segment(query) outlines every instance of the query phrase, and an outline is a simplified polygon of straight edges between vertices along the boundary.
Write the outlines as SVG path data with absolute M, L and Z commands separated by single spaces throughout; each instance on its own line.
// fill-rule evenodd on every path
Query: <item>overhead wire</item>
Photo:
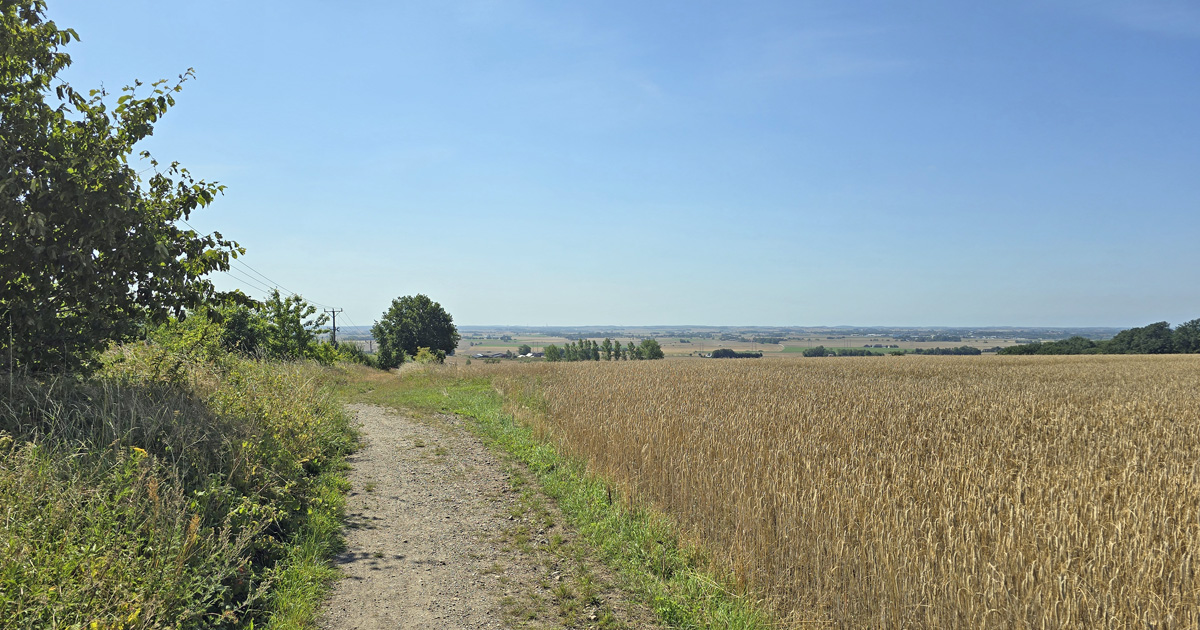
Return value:
M 228 277 L 235 282 L 249 289 L 256 291 L 262 291 L 261 287 L 254 286 L 239 278 L 235 276 L 229 275 Z
M 238 279 L 244 284 L 253 287 L 267 295 L 271 294 L 272 289 L 246 274 L 238 269 L 230 268 L 229 270 L 224 272 L 229 276 Z
M 245 281 L 241 281 L 244 286 L 258 286 L 258 290 L 264 291 L 265 294 L 270 294 L 272 290 L 277 290 L 289 297 L 297 297 L 322 308 L 334 308 L 328 305 L 308 299 L 297 293 L 288 289 L 238 258 L 230 258 L 231 266 L 225 273 L 229 276 L 237 279 L 237 276 L 232 276 L 232 272 L 239 271 L 243 277 L 253 281 L 255 285 L 250 285 Z M 199 234 L 200 230 L 180 217 L 179 221 Z M 263 280 L 260 282 L 244 270 L 251 272 Z M 265 282 L 266 286 L 271 288 L 264 288 L 260 285 Z M 234 265 L 240 268 L 235 270 Z

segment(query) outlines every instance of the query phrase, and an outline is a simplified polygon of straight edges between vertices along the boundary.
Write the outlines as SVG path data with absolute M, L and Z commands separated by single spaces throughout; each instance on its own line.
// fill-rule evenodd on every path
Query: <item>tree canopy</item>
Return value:
M 242 304 L 226 307 L 221 312 L 223 321 L 220 342 L 225 349 L 246 355 L 281 360 L 293 360 L 318 357 L 319 335 L 329 332 L 322 327 L 328 322 L 328 317 L 298 295 L 284 297 L 275 289 L 264 302 L 247 305 Z
M 1013 355 L 1103 354 L 1155 354 L 1200 353 L 1200 318 L 1179 325 L 1173 331 L 1168 322 L 1158 322 L 1121 331 L 1108 341 L 1096 341 L 1077 336 L 1062 340 L 1047 342 L 1036 342 L 1008 347 L 999 350 L 998 354 Z
M 0 0 L 0 328 L 0 368 L 39 371 L 88 370 L 96 354 L 110 343 L 135 337 L 147 321 L 159 323 L 227 295 L 217 293 L 206 274 L 225 269 L 242 249 L 217 233 L 204 236 L 176 224 L 196 209 L 208 205 L 224 187 L 194 178 L 176 163 L 163 167 L 145 152 L 138 153 L 152 174 L 144 180 L 129 159 L 137 142 L 152 134 L 156 122 L 175 104 L 174 95 L 193 74 L 189 69 L 175 81 L 128 85 L 113 103 L 104 90 L 92 90 L 86 98 L 56 76 L 72 62 L 61 49 L 79 37 L 72 29 L 60 29 L 45 17 L 43 0 Z
M 372 334 L 378 345 L 379 368 L 388 369 L 399 366 L 407 356 L 414 358 L 422 347 L 452 355 L 461 338 L 451 316 L 440 305 L 421 293 L 415 296 L 406 296 L 394 299 L 390 307 L 372 327 Z
M 579 361 L 619 360 L 651 360 L 664 358 L 664 353 L 659 343 L 654 339 L 645 339 L 636 347 L 631 340 L 627 349 L 623 348 L 619 341 L 606 338 L 603 345 L 593 340 L 582 339 L 577 342 L 571 342 L 561 349 L 552 343 L 544 348 L 545 359 L 550 362 L 564 361 L 568 362 Z

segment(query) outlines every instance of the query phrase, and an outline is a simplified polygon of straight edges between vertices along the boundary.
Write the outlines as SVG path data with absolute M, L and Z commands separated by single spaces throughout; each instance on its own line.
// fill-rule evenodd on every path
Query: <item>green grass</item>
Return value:
M 752 629 L 772 627 L 769 618 L 750 598 L 732 593 L 726 580 L 708 571 L 709 562 L 700 549 L 682 542 L 670 519 L 643 506 L 632 505 L 601 478 L 588 474 L 581 462 L 565 456 L 505 411 L 505 400 L 486 378 L 457 378 L 452 370 L 432 368 L 394 376 L 353 368 L 342 388 L 343 395 L 354 401 L 378 404 L 422 414 L 452 413 L 472 419 L 473 430 L 491 447 L 507 454 L 529 472 L 547 496 L 556 501 L 564 516 L 601 560 L 616 572 L 624 586 L 652 609 L 662 623 L 670 627 L 693 628 Z M 574 599 L 558 599 L 556 606 L 572 608 Z M 510 535 L 514 546 L 522 544 L 519 531 Z M 529 602 L 515 601 L 513 608 L 529 608 Z M 524 400 L 516 403 L 537 404 L 537 400 Z
M 323 473 L 316 484 L 312 509 L 289 548 L 288 555 L 279 568 L 277 585 L 272 594 L 271 612 L 267 628 L 282 630 L 317 628 L 316 622 L 329 587 L 341 574 L 328 560 L 343 548 L 342 528 L 346 494 L 351 487 L 342 469 Z
M 311 628 L 332 573 L 327 560 L 339 546 L 345 482 L 343 456 L 357 444 L 349 421 L 321 383 L 322 370 L 311 366 L 258 363 L 191 349 L 139 345 L 110 355 L 107 369 L 93 378 L 18 379 L 0 395 L 0 618 L 5 628 L 248 628 L 252 627 Z

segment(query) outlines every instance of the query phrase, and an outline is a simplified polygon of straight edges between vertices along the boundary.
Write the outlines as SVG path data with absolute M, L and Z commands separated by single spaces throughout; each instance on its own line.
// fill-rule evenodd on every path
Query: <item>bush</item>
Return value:
M 343 342 L 337 346 L 338 352 L 338 359 L 345 362 L 365 365 L 371 367 L 377 367 L 376 361 L 374 356 L 368 353 L 355 343 Z
M 432 351 L 427 347 L 420 347 L 417 351 L 414 361 L 420 364 L 444 364 L 446 356 L 445 351 L 441 350 Z
M 83 627 L 95 620 L 105 627 L 164 627 L 197 628 L 244 627 L 249 619 L 265 620 L 270 608 L 267 586 L 277 574 L 288 542 L 303 525 L 315 502 L 319 478 L 335 469 L 354 444 L 353 432 L 340 407 L 319 389 L 313 368 L 302 364 L 259 363 L 225 355 L 212 362 L 204 360 L 217 344 L 213 327 L 194 326 L 174 328 L 176 351 L 162 344 L 139 344 L 112 351 L 102 375 L 91 379 L 19 380 L 0 411 L 0 503 L 6 512 L 0 528 L 6 551 L 0 554 L 0 619 L 16 627 Z

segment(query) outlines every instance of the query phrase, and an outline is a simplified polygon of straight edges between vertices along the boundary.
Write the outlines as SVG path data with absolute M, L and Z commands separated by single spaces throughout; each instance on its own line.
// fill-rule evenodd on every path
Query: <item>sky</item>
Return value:
M 107 88 L 196 72 L 145 146 L 161 162 L 178 161 L 196 176 L 228 187 L 215 203 L 193 215 L 190 224 L 235 239 L 248 251 L 216 285 L 262 297 L 264 285 L 277 285 L 324 306 L 345 309 L 339 325 L 371 325 L 396 297 L 424 292 L 465 325 L 654 325 L 1129 326 L 1200 318 L 1200 5 L 1190 1 L 1030 0 L 991 3 L 933 2 L 498 1 L 424 2 L 49 0 L 47 16 L 81 36 L 65 49 L 75 61 L 63 77 L 77 88 Z

